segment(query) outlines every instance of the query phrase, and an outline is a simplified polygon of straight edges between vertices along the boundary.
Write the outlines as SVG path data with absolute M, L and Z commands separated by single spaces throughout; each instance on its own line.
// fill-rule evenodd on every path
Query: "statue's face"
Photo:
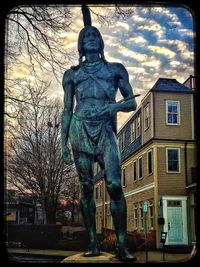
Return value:
M 86 52 L 96 52 L 100 51 L 100 39 L 98 33 L 94 30 L 96 29 L 90 28 L 88 28 L 85 32 L 83 36 L 83 50 Z

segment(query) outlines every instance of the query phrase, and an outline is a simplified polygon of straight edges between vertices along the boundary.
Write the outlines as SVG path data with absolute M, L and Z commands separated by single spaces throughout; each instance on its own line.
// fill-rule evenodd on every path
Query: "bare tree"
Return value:
M 49 76 L 49 73 L 53 74 L 56 79 L 59 80 L 65 69 L 67 64 L 74 62 L 77 56 L 73 49 L 66 51 L 65 43 L 61 37 L 63 34 L 67 36 L 71 34 L 69 33 L 76 32 L 78 36 L 78 30 L 75 26 L 75 22 L 77 19 L 77 11 L 81 12 L 81 6 L 77 6 L 75 11 L 70 5 L 31 5 L 27 6 L 18 6 L 10 10 L 6 17 L 6 34 L 5 57 L 5 69 L 6 77 L 5 90 L 6 106 L 15 106 L 21 93 L 13 96 L 13 90 L 22 90 L 20 80 L 12 76 L 16 69 L 26 69 L 26 76 L 31 75 L 37 78 L 42 75 Z M 95 11 L 95 6 L 89 7 L 91 14 L 98 19 L 101 25 L 113 23 L 120 19 L 123 19 L 129 16 L 134 12 L 133 8 L 123 7 L 115 5 L 114 8 L 109 6 L 104 8 L 104 14 Z M 13 110 L 5 111 L 5 114 L 11 117 L 16 117 L 18 114 L 18 110 L 13 107 Z
M 21 106 L 20 111 L 12 138 L 11 147 L 8 159 L 8 182 L 16 187 L 25 194 L 27 193 L 31 194 L 34 200 L 39 200 L 41 204 L 46 218 L 44 222 L 51 223 L 55 222 L 56 211 L 59 197 L 65 183 L 65 175 L 67 174 L 61 157 L 60 130 L 60 116 L 61 112 L 60 103 L 54 102 L 48 99 L 46 95 L 46 85 L 44 85 L 34 90 L 30 85 L 27 89 L 31 97 L 31 103 L 25 103 Z M 69 168 L 68 172 L 72 172 Z
M 71 7 L 67 5 L 55 5 L 51 6 L 45 5 L 39 6 L 31 5 L 26 7 L 22 6 L 19 6 L 11 10 L 7 16 L 7 45 L 5 48 L 9 68 L 13 68 L 14 64 L 24 64 L 25 62 L 20 59 L 20 55 L 25 51 L 27 52 L 28 60 L 33 72 L 37 77 L 37 72 L 36 68 L 38 65 L 43 72 L 49 72 L 49 68 L 54 74 L 58 78 L 58 74 L 62 73 L 65 68 L 66 61 L 74 60 L 73 51 L 65 51 L 64 45 L 60 41 L 60 34 L 73 32 L 77 32 L 77 30 L 74 26 L 77 16 Z M 130 8 L 122 8 L 119 6 L 115 6 L 114 10 L 109 7 L 104 9 L 108 11 L 104 15 L 94 12 L 95 8 L 90 8 L 91 13 L 98 19 L 101 24 L 109 23 L 113 23 L 120 19 L 123 19 L 132 14 L 133 10 Z
M 68 174 L 66 180 L 65 185 L 63 188 L 62 194 L 62 198 L 67 200 L 66 203 L 66 208 L 65 210 L 70 212 L 71 216 L 70 220 L 70 224 L 73 225 L 75 221 L 75 213 L 79 212 L 80 210 L 80 186 L 76 169 L 74 164 L 73 168 L 70 169 L 72 170 L 67 172 Z

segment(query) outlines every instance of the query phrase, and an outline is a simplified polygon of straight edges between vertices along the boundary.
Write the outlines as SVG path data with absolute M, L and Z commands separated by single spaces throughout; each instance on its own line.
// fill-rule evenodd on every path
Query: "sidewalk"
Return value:
M 59 250 L 43 249 L 45 250 L 37 249 L 29 249 L 29 251 L 28 252 L 26 248 L 8 248 L 8 252 L 11 256 L 15 256 L 15 259 L 22 257 L 29 257 L 29 256 L 33 258 L 42 257 L 47 257 L 56 258 L 61 260 L 70 256 L 71 256 L 81 252 L 79 251 L 69 251 Z M 149 251 L 147 255 L 147 261 L 146 259 L 146 255 L 145 251 L 137 251 L 132 254 L 137 257 L 137 263 L 154 262 L 154 263 L 163 262 L 163 252 L 161 251 Z M 166 253 L 165 252 L 164 257 L 165 262 L 173 263 L 184 262 L 188 261 L 192 258 L 192 254 L 190 253 L 181 254 L 173 253 Z

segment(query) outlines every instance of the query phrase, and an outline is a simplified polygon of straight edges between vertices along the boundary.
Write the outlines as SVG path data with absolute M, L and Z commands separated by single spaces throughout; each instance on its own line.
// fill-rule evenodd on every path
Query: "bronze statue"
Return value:
M 79 176 L 81 188 L 81 206 L 83 218 L 89 237 L 90 243 L 85 256 L 96 256 L 100 255 L 100 247 L 96 235 L 95 208 L 95 202 L 93 196 L 94 183 L 93 176 L 93 163 L 98 162 L 100 166 L 104 171 L 104 177 L 110 198 L 110 208 L 113 219 L 117 239 L 116 250 L 116 256 L 123 261 L 132 261 L 136 259 L 128 252 L 126 245 L 127 221 L 127 214 L 126 203 L 122 189 L 121 184 L 120 152 L 118 147 L 116 135 L 116 116 L 118 111 L 127 112 L 135 110 L 137 106 L 129 80 L 128 74 L 124 66 L 119 63 L 111 63 L 107 62 L 104 56 L 104 43 L 101 35 L 98 29 L 92 26 L 85 26 L 80 32 L 78 41 L 79 65 L 71 68 L 64 73 L 63 81 L 64 95 L 64 108 L 62 116 L 62 151 L 63 159 L 66 164 L 70 164 L 73 162 L 71 158 L 69 149 L 67 145 L 69 139 L 72 148 L 75 165 Z M 124 98 L 124 102 L 117 103 L 115 99 L 118 88 Z M 73 106 L 76 98 L 76 107 Z

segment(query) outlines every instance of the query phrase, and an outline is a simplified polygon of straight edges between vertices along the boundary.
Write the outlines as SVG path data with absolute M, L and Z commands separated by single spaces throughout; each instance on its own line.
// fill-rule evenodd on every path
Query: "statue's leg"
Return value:
M 133 261 L 137 260 L 129 252 L 126 247 L 127 223 L 127 212 L 126 201 L 122 190 L 121 181 L 121 166 L 120 168 L 121 160 L 120 154 L 116 138 L 112 136 L 108 139 L 106 141 L 104 152 L 100 158 L 99 161 L 100 166 L 104 169 L 106 185 L 110 198 L 110 208 L 113 221 L 117 238 L 116 253 L 117 257 L 123 261 Z
M 89 155 L 81 152 L 75 160 L 75 163 L 77 171 L 79 176 L 81 188 L 81 209 L 84 222 L 90 241 L 89 249 L 85 256 L 92 256 L 99 255 L 100 252 L 96 233 L 96 221 L 95 217 L 96 207 L 95 202 L 93 196 L 94 185 L 93 178 L 93 172 L 92 167 L 93 159 L 94 158 Z
M 100 166 L 104 169 L 104 173 L 107 190 L 110 197 L 110 208 L 113 221 L 117 238 L 117 244 L 122 245 L 120 246 L 125 246 L 126 234 L 127 228 L 126 223 L 127 225 L 127 218 L 126 203 L 122 189 L 121 184 L 121 175 L 120 158 L 120 154 L 115 138 L 111 138 L 106 140 L 105 148 L 103 154 L 98 159 Z

